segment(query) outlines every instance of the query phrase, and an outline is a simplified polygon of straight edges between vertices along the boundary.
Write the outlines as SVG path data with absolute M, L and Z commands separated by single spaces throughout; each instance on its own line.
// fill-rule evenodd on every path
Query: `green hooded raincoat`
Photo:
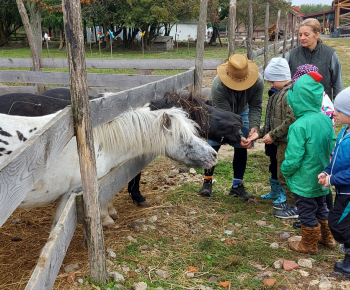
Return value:
M 330 118 L 321 112 L 322 101 L 324 88 L 323 85 L 314 80 L 312 76 L 305 74 L 296 81 L 289 91 L 287 97 L 287 102 L 292 108 L 297 119 L 289 128 L 287 139 L 287 147 L 285 155 L 285 160 L 282 164 L 281 171 L 286 178 L 289 189 L 294 193 L 307 198 L 313 198 L 327 194 L 330 189 L 324 189 L 322 185 L 318 184 L 318 176 L 330 162 L 330 157 L 335 144 L 335 135 Z

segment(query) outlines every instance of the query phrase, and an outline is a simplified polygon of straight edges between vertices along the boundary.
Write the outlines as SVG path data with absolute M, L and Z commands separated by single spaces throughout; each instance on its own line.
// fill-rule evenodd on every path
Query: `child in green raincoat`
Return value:
M 305 253 L 316 254 L 318 250 L 318 244 L 321 232 L 322 240 L 328 247 L 332 248 L 335 243 L 328 226 L 328 210 L 325 197 L 328 193 L 328 188 L 324 188 L 318 182 L 318 175 L 329 163 L 329 157 L 334 149 L 335 139 L 335 135 L 330 118 L 321 112 L 324 87 L 318 82 L 323 78 L 318 72 L 310 72 L 300 77 L 293 85 L 290 89 L 287 96 L 287 102 L 292 108 L 297 119 L 289 128 L 287 140 L 287 147 L 285 155 L 285 160 L 282 164 L 281 171 L 285 177 L 289 188 L 293 193 L 296 206 L 297 207 L 302 230 L 302 241 L 290 241 L 289 245 L 292 250 Z

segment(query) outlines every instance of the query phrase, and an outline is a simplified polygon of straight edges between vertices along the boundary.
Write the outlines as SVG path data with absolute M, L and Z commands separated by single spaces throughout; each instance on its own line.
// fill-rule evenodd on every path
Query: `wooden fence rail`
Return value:
M 195 59 L 86 59 L 86 67 L 89 69 L 126 69 L 147 70 L 188 70 L 195 66 Z M 0 82 L 4 82 L 17 84 L 17 86 L 1 86 L 0 95 L 16 92 L 20 93 L 24 92 L 37 93 L 37 86 L 18 86 L 18 84 L 34 84 L 69 85 L 69 77 L 68 72 L 52 72 L 42 71 L 42 72 L 6 70 L 0 70 Z M 118 92 L 139 86 L 165 78 L 167 76 L 161 75 L 135 75 L 94 73 L 88 73 L 87 78 L 89 89 L 89 94 L 95 96 L 103 92 Z M 33 63 L 31 58 L 0 58 L 0 68 L 23 68 L 28 69 L 32 68 Z M 67 59 L 55 59 L 43 58 L 41 61 L 41 68 L 68 68 Z M 203 59 L 203 70 L 216 70 L 217 66 L 226 61 L 225 59 Z M 264 54 L 264 47 L 253 52 L 252 57 L 254 59 Z M 268 51 L 274 50 L 274 44 L 268 45 Z M 277 44 L 277 48 L 283 46 L 283 40 Z M 291 44 L 291 39 L 288 39 L 287 44 Z M 46 89 L 54 88 L 49 85 Z M 259 71 L 263 72 L 262 66 Z

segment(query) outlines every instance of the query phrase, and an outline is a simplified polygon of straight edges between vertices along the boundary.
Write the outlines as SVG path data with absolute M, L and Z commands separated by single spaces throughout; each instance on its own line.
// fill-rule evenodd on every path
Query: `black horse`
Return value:
M 190 96 L 181 96 L 176 93 L 166 93 L 162 99 L 151 101 L 149 106 L 151 110 L 155 110 L 176 107 L 180 107 L 187 111 L 190 118 L 198 124 L 200 128 L 200 135 L 205 138 L 226 144 L 233 145 L 241 142 L 241 137 L 240 130 L 243 125 L 241 117 L 231 112 L 216 108 L 210 105 L 210 101 L 205 102 L 202 98 L 197 98 Z M 128 190 L 134 202 L 135 203 L 140 206 L 149 206 L 144 196 L 140 192 L 139 185 L 141 176 L 140 172 L 134 179 L 129 182 L 128 186 Z

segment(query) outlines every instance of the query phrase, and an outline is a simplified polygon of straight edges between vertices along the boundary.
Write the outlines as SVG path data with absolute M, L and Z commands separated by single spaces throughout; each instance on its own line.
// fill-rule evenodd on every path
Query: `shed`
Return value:
M 150 46 L 151 51 L 158 51 L 173 50 L 174 43 L 173 38 L 172 36 L 157 36 L 151 47 Z

